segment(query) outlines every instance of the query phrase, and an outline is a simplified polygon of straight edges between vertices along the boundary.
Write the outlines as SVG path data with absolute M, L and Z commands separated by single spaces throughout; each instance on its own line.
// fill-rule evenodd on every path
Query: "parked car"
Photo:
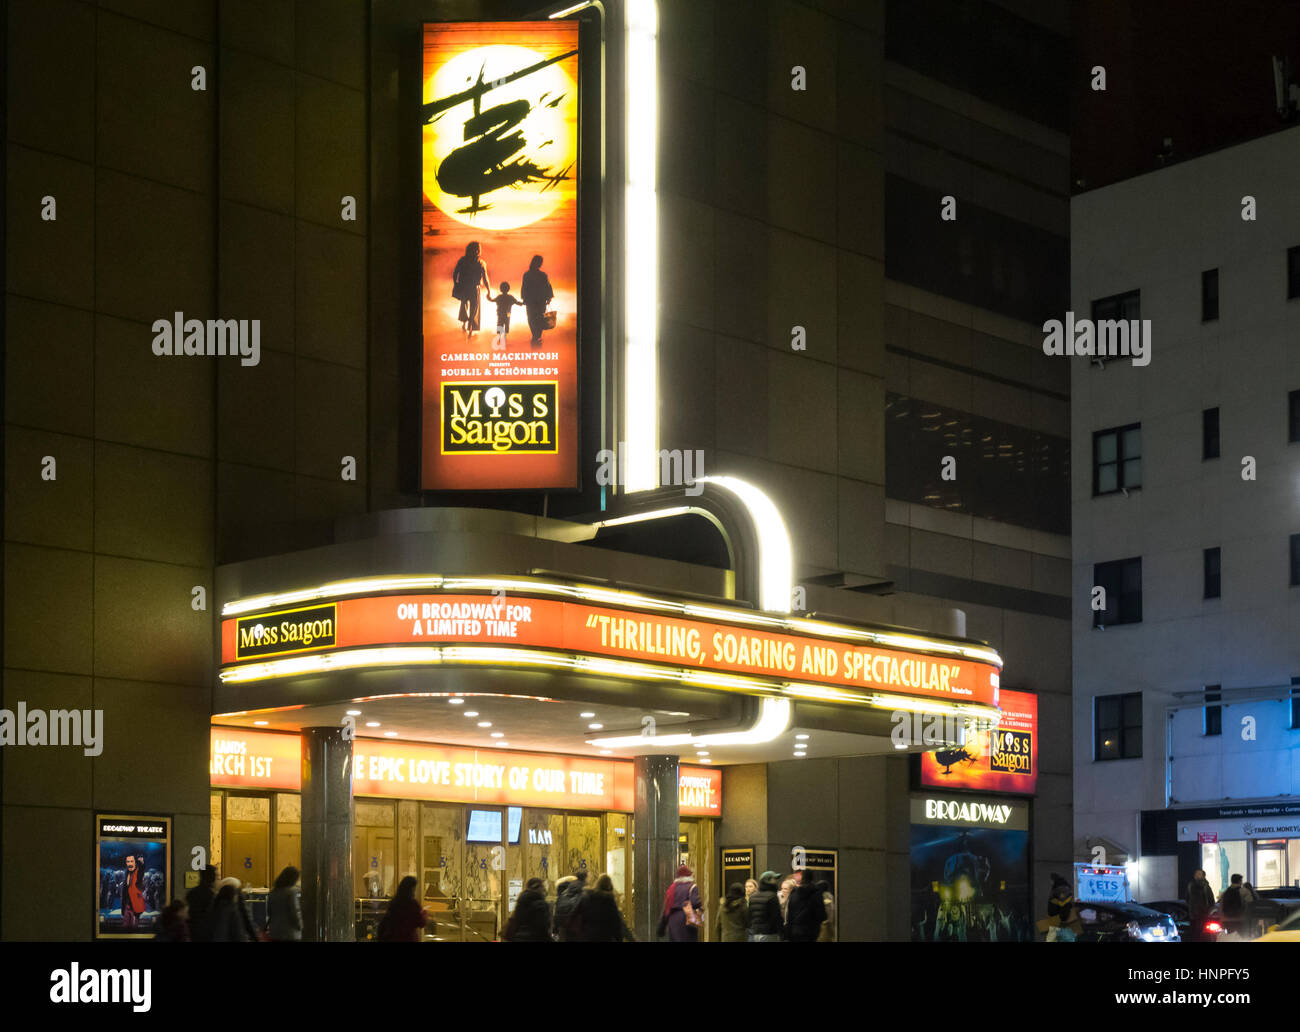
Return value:
M 1283 941 L 1300 942 L 1300 907 L 1296 907 L 1280 924 L 1272 925 L 1266 933 L 1254 940 L 1258 941 L 1278 942 Z
M 1190 911 L 1187 902 L 1182 900 L 1159 900 L 1161 901 L 1142 902 L 1141 906 L 1169 915 L 1173 919 L 1181 941 L 1190 941 L 1215 942 L 1224 931 L 1221 917 L 1217 905 L 1211 910 L 1201 927 L 1199 937 L 1190 935 Z
M 1078 903 L 1074 912 L 1083 926 L 1076 936 L 1076 942 L 1178 942 L 1180 938 L 1174 919 L 1168 914 L 1133 903 Z

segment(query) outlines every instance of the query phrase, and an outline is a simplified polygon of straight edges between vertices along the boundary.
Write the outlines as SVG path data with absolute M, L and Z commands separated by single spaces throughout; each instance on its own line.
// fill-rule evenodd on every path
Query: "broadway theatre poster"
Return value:
M 517 490 L 577 488 L 577 324 L 578 26 L 572 22 L 426 23 L 423 42 L 423 331 L 422 488 L 432 490 Z
M 162 911 L 169 901 L 170 839 L 170 818 L 98 815 L 96 845 L 97 875 L 96 938 L 153 937 Z

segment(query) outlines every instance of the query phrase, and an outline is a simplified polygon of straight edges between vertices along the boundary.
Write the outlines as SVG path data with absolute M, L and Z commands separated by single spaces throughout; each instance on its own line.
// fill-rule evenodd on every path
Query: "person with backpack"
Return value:
M 719 901 L 719 911 L 716 928 L 719 942 L 743 942 L 747 940 L 748 920 L 748 903 L 744 894 L 744 887 L 739 881 L 728 886 L 727 895 Z
M 408 875 L 402 879 L 395 894 L 389 902 L 387 910 L 378 927 L 376 937 L 378 941 L 422 942 L 422 930 L 427 923 L 427 915 L 416 898 L 417 878 Z
M 504 942 L 552 942 L 552 913 L 546 898 L 544 880 L 535 877 L 528 880 L 508 921 L 502 937 Z
M 585 889 L 588 873 L 585 868 L 579 868 L 570 876 L 557 880 L 557 896 L 554 911 L 553 925 L 556 940 L 562 942 L 570 941 L 570 926 L 578 904 Z
M 758 888 L 748 900 L 748 942 L 774 942 L 783 941 L 785 934 L 785 928 L 779 896 L 779 875 L 774 871 L 764 871 L 759 879 Z
M 699 940 L 699 929 L 703 927 L 704 911 L 701 897 L 690 867 L 684 864 L 677 869 L 677 876 L 668 888 L 657 934 L 662 937 L 666 932 L 670 942 L 695 942 Z
M 570 926 L 570 940 L 584 942 L 615 942 L 634 941 L 620 910 L 612 879 L 608 874 L 602 874 L 597 880 L 593 889 L 582 894 L 577 904 Z
M 1225 930 L 1228 934 L 1244 935 L 1245 930 L 1246 910 L 1242 883 L 1244 877 L 1239 874 L 1232 874 L 1229 887 L 1222 894 L 1219 901 Z
M 822 892 L 806 874 L 791 892 L 787 904 L 787 940 L 794 942 L 816 942 L 827 914 Z

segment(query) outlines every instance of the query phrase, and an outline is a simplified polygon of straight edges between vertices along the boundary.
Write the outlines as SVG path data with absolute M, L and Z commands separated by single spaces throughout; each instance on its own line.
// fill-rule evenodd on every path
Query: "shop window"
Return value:
M 1203 460 L 1216 459 L 1220 457 L 1220 429 L 1219 408 L 1215 407 L 1203 410 L 1202 428 L 1203 432 Z
M 1221 594 L 1221 576 L 1220 569 L 1221 551 L 1219 547 L 1203 549 L 1203 599 L 1219 598 Z
M 1133 759 L 1142 757 L 1142 693 L 1128 693 L 1119 695 L 1103 696 L 1094 698 L 1095 760 Z
M 1094 626 L 1099 627 L 1142 622 L 1142 596 L 1141 557 L 1116 561 L 1095 564 L 1093 585 L 1104 589 L 1105 607 L 1094 611 Z
M 1140 423 L 1128 426 L 1095 432 L 1093 436 L 1093 495 L 1102 495 L 1140 487 L 1142 480 L 1142 452 Z
M 1219 270 L 1215 269 L 1203 271 L 1201 285 L 1201 317 L 1203 322 L 1214 321 L 1219 318 Z
M 1204 708 L 1203 730 L 1204 736 L 1216 736 L 1222 734 L 1222 717 L 1221 706 L 1217 705 L 1221 698 L 1221 685 L 1206 686 L 1204 691 L 1206 704 Z

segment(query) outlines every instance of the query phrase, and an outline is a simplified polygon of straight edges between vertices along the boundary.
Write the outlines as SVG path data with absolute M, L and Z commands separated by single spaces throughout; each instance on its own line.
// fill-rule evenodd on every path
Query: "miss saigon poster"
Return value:
M 426 23 L 423 41 L 423 313 L 422 488 L 430 490 L 518 490 L 577 488 L 577 325 L 578 25 L 571 22 Z

